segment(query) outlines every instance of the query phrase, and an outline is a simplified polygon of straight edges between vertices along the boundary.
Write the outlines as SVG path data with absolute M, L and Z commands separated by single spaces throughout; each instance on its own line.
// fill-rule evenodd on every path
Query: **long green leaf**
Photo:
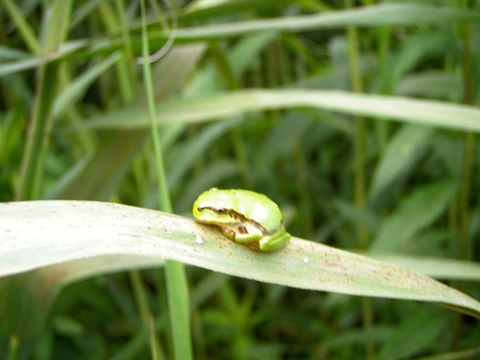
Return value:
M 363 26 L 367 27 L 389 25 L 411 25 L 466 21 L 480 21 L 480 13 L 476 12 L 449 9 L 430 6 L 411 4 L 382 4 L 373 6 L 368 6 L 345 10 L 326 12 L 312 15 L 294 16 L 272 19 L 253 20 L 236 23 L 219 24 L 180 29 L 176 35 L 178 39 L 199 39 L 223 38 L 255 32 L 275 30 L 293 32 L 313 30 L 323 28 L 343 28 L 349 26 Z M 160 37 L 164 38 L 166 34 L 161 33 Z
M 312 90 L 272 90 L 259 89 L 229 92 L 196 99 L 185 99 L 159 104 L 157 108 L 158 122 L 163 123 L 174 123 L 181 122 L 190 123 L 203 122 L 243 115 L 249 112 L 300 107 L 310 107 L 356 115 L 377 117 L 381 120 L 395 120 L 417 124 L 442 127 L 460 130 L 480 132 L 480 109 L 473 107 L 437 101 L 424 100 L 402 97 L 358 94 L 342 91 Z M 113 112 L 93 118 L 86 123 L 88 127 L 105 129 L 110 128 L 122 129 L 143 128 L 148 127 L 149 123 L 146 110 L 138 107 L 131 108 Z
M 332 11 L 313 15 L 295 16 L 241 22 L 237 23 L 219 24 L 179 29 L 176 34 L 176 39 L 183 42 L 213 39 L 221 39 L 266 31 L 296 32 L 335 28 L 344 28 L 348 26 L 363 26 L 368 27 L 389 25 L 403 25 L 434 24 L 449 22 L 470 21 L 480 21 L 480 16 L 478 12 L 463 11 L 416 4 L 382 4 L 378 5 L 363 7 L 347 10 Z M 70 56 L 73 49 L 80 51 L 82 56 L 90 57 L 94 54 L 102 53 L 107 54 L 117 50 L 121 47 L 120 40 L 110 37 L 93 41 L 77 40 L 64 44 L 56 55 L 56 59 Z M 0 74 L 12 72 L 35 67 L 38 59 L 22 60 L 20 64 L 13 63 L 3 64 L 0 67 Z M 169 36 L 169 32 L 160 32 L 149 37 L 151 41 L 166 40 Z M 137 47 L 141 45 L 140 40 L 136 40 Z
M 28 271 L 40 272 L 48 270 L 50 275 L 44 281 L 61 283 L 64 278 L 79 278 L 68 271 L 79 271 L 82 261 L 88 262 L 89 270 L 83 268 L 83 273 L 95 274 L 110 270 L 103 260 L 118 255 L 126 268 L 131 268 L 130 259 L 145 258 L 158 261 L 159 266 L 167 258 L 214 271 L 264 282 L 299 288 L 348 294 L 436 302 L 459 310 L 480 318 L 480 303 L 464 294 L 425 276 L 362 256 L 294 237 L 284 250 L 273 253 L 256 253 L 227 239 L 213 229 L 182 217 L 151 210 L 110 203 L 79 201 L 33 201 L 0 204 L 0 277 Z M 31 291 L 39 296 L 44 290 L 44 285 L 36 281 Z M 102 262 L 102 266 L 92 269 L 95 264 L 95 259 Z M 117 262 L 111 269 L 117 270 L 122 267 Z M 75 269 L 68 268 L 72 261 L 76 263 Z
M 480 263 L 476 263 L 472 261 L 459 260 L 444 258 L 438 258 L 414 255 L 380 254 L 370 253 L 369 256 L 384 262 L 412 270 L 437 279 L 446 279 L 480 281 Z

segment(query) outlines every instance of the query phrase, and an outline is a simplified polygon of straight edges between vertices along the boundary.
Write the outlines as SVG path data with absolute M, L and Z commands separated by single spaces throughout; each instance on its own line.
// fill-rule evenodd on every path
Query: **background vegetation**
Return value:
M 464 0 L 424 1 L 314 1 L 286 0 L 147 3 L 149 45 L 152 52 L 166 46 L 167 54 L 152 64 L 151 75 L 137 62 L 142 53 L 140 1 L 62 0 L 2 0 L 0 11 L 0 200 L 87 199 L 117 202 L 143 207 L 163 209 L 155 164 L 157 154 L 148 119 L 148 80 L 152 82 L 168 190 L 175 213 L 189 216 L 191 204 L 200 192 L 209 188 L 247 188 L 266 194 L 280 204 L 286 215 L 290 234 L 337 247 L 406 256 L 480 260 L 478 238 L 480 223 L 479 140 L 471 130 L 480 129 L 455 113 L 428 112 L 425 107 L 407 109 L 395 96 L 436 100 L 439 106 L 454 103 L 478 107 L 480 12 L 478 2 Z M 358 359 L 365 358 L 400 359 L 454 352 L 464 358 L 475 358 L 480 336 L 478 321 L 429 304 L 304 291 L 234 278 L 188 266 L 194 352 L 197 359 Z M 15 346 L 7 328 L 0 326 L 0 353 L 16 358 L 141 359 L 150 357 L 150 346 L 155 345 L 162 358 L 172 358 L 173 353 L 163 269 L 91 278 L 66 287 L 58 296 L 40 336 L 31 336 L 29 346 L 12 355 Z M 150 340 L 141 318 L 144 302 L 155 319 L 156 341 Z M 453 286 L 480 300 L 479 282 L 456 281 Z M 331 104 L 313 106 L 307 95 L 329 96 Z M 384 98 L 348 97 L 357 93 L 389 96 Z M 382 100 L 392 100 L 385 113 Z M 34 327 L 35 317 L 24 321 Z M 294 98 L 305 93 L 304 102 Z

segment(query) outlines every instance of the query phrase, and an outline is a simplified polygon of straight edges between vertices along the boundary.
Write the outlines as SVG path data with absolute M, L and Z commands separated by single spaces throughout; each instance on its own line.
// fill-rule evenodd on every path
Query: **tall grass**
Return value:
M 452 259 L 479 261 L 479 123 L 479 5 L 469 1 L 363 2 L 355 8 L 349 1 L 226 1 L 211 5 L 198 2 L 176 4 L 174 9 L 154 1 L 146 2 L 147 28 L 142 27 L 141 1 L 2 0 L 0 39 L 0 201 L 47 199 L 92 199 L 166 210 L 187 216 L 198 193 L 209 188 L 248 188 L 266 194 L 280 204 L 286 215 L 289 233 L 340 248 L 360 250 L 401 260 L 438 260 L 427 272 Z M 20 308 L 17 330 L 0 325 L 0 353 L 13 359 L 96 358 L 132 359 L 180 357 L 181 347 L 188 348 L 189 341 L 169 326 L 189 307 L 194 359 L 279 359 L 283 358 L 340 359 L 377 358 L 401 359 L 440 354 L 474 359 L 478 354 L 479 325 L 476 321 L 427 304 L 304 291 L 233 278 L 188 266 L 189 305 L 185 294 L 176 297 L 181 309 L 172 311 L 172 292 L 179 288 L 174 276 L 163 277 L 163 269 L 95 277 L 63 288 L 48 314 L 31 314 Z M 162 27 L 161 15 L 170 24 L 179 21 L 175 41 L 168 53 L 158 61 L 139 65 L 136 59 L 162 48 L 169 40 L 170 30 Z M 480 300 L 480 287 L 464 272 L 454 286 Z M 182 266 L 172 270 L 182 277 Z

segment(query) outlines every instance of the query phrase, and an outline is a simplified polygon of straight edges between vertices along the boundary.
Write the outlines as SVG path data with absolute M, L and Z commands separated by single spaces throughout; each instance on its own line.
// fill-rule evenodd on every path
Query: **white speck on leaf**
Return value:
M 306 265 L 309 261 L 310 260 L 306 257 L 304 257 L 303 260 Z
M 196 243 L 199 244 L 203 244 L 204 242 L 200 235 L 197 234 L 196 237 Z

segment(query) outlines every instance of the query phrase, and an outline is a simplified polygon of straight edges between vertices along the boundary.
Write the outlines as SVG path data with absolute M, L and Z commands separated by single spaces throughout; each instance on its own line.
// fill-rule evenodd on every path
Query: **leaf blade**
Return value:
M 172 259 L 211 270 L 254 280 L 305 289 L 329 291 L 353 295 L 374 296 L 435 302 L 458 309 L 480 318 L 480 303 L 474 299 L 425 276 L 362 256 L 294 237 L 291 242 L 284 250 L 272 254 L 257 253 L 232 242 L 213 230 L 186 218 L 151 210 L 109 203 L 82 201 L 33 201 L 0 204 L 0 217 L 2 221 L 0 228 L 0 277 L 53 265 L 61 267 L 62 263 L 81 259 L 119 254 L 158 259 L 160 265 L 164 259 Z M 202 245 L 197 242 L 197 235 L 203 239 Z
M 429 100 L 420 100 L 406 97 L 359 94 L 343 91 L 313 90 L 276 90 L 256 89 L 223 93 L 195 99 L 184 99 L 162 103 L 157 106 L 157 120 L 160 124 L 169 123 L 197 123 L 240 116 L 250 112 L 301 107 L 309 107 L 355 115 L 376 117 L 380 120 L 393 120 L 422 125 L 441 127 L 460 130 L 480 132 L 480 110 L 474 107 Z M 145 128 L 149 125 L 146 112 L 139 107 L 131 107 L 96 117 L 85 123 L 87 128 L 109 129 L 107 128 L 124 129 Z

